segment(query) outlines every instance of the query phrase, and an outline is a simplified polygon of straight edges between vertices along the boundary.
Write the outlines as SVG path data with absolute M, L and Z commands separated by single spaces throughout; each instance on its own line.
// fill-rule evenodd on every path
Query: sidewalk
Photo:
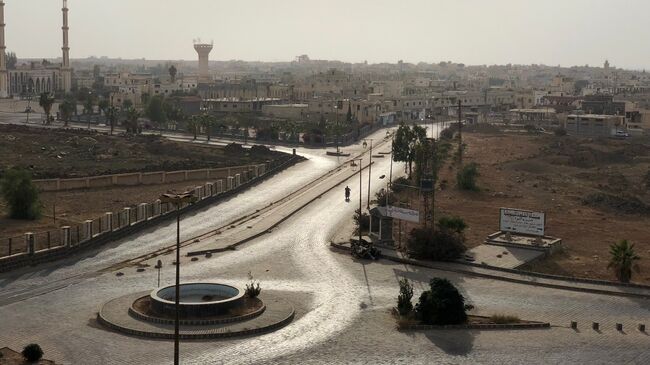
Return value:
M 650 286 L 634 284 L 627 284 L 595 280 L 565 277 L 555 276 L 517 270 L 486 266 L 478 264 L 465 264 L 453 262 L 438 262 L 413 259 L 396 250 L 383 247 L 379 247 L 382 253 L 382 258 L 396 262 L 439 270 L 486 278 L 523 284 L 543 287 L 615 296 L 632 297 L 650 299 Z M 343 250 L 349 250 L 349 245 L 331 242 L 332 247 Z

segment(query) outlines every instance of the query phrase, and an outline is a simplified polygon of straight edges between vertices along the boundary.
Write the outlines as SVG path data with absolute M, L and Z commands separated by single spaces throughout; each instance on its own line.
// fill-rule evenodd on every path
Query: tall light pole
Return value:
M 358 158 L 360 159 L 354 159 L 351 161 L 351 165 L 353 168 L 356 160 L 360 163 L 358 164 L 359 170 L 359 189 L 360 187 L 359 194 L 359 217 L 358 221 L 359 229 L 359 244 L 361 244 L 362 240 L 361 220 L 362 214 L 362 158 Z
M 371 176 L 372 156 L 372 147 L 373 139 L 365 139 L 363 143 L 364 150 L 367 146 L 367 140 L 371 141 L 370 142 L 369 159 L 369 163 L 368 167 L 369 169 L 368 188 L 368 192 L 367 209 L 370 210 L 370 190 Z
M 341 155 L 340 154 L 339 145 L 339 132 L 340 134 L 339 127 L 338 108 L 338 102 L 337 100 L 335 105 L 334 105 L 336 117 L 336 148 L 337 156 Z
M 172 193 L 163 194 L 160 198 L 162 203 L 171 203 L 176 207 L 177 217 L 176 267 L 175 290 L 175 314 L 174 337 L 174 365 L 179 365 L 179 337 L 180 307 L 179 303 L 180 293 L 180 212 L 181 208 L 184 203 L 193 203 L 197 198 L 190 192 L 178 193 L 170 192 Z

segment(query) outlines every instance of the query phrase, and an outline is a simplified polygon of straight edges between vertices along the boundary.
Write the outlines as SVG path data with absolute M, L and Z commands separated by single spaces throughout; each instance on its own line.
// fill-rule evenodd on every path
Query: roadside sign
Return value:
M 420 223 L 419 215 L 419 211 L 403 208 L 391 206 L 386 206 L 387 216 L 397 219 L 411 222 L 416 223 Z
M 541 212 L 535 212 L 524 210 L 504 208 L 501 208 L 500 213 L 500 230 L 504 232 L 508 232 L 526 234 L 538 236 L 544 236 L 545 232 L 545 213 Z

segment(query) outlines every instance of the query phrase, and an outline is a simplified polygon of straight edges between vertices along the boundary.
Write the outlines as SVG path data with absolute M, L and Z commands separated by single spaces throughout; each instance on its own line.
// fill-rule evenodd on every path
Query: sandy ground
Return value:
M 650 218 L 648 214 L 628 214 L 618 210 L 586 205 L 582 199 L 596 191 L 620 195 L 622 189 L 632 193 L 646 203 L 649 194 L 641 184 L 650 166 L 639 151 L 632 161 L 614 159 L 615 163 L 609 163 L 608 157 L 620 155 L 619 150 L 628 148 L 629 141 L 598 141 L 563 139 L 553 136 L 512 135 L 477 133 L 468 133 L 463 136 L 467 146 L 465 162 L 478 162 L 481 175 L 479 179 L 480 192 L 462 192 L 455 188 L 456 167 L 443 167 L 441 180 L 447 180 L 447 189 L 437 192 L 436 203 L 440 213 L 460 216 L 470 225 L 466 233 L 470 248 L 481 244 L 487 235 L 498 230 L 500 207 L 507 207 L 547 212 L 547 235 L 562 238 L 566 250 L 530 267 L 532 270 L 556 274 L 606 279 L 614 279 L 613 273 L 607 270 L 609 244 L 626 238 L 635 244 L 640 260 L 641 274 L 634 277 L 634 281 L 650 283 L 650 243 L 648 239 Z M 566 152 L 576 155 L 574 151 L 564 151 L 567 147 L 575 144 L 579 150 L 583 145 L 603 151 L 604 155 L 587 154 L 593 161 L 587 163 L 568 161 L 562 154 Z M 554 148 L 560 142 L 563 147 Z M 582 164 L 589 167 L 575 167 Z M 643 141 L 637 143 L 647 146 Z

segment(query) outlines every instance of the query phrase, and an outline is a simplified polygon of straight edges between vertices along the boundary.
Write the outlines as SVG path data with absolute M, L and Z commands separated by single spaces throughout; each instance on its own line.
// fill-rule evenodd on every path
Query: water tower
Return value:
M 196 39 L 198 40 L 194 40 L 194 48 L 198 54 L 199 58 L 199 82 L 210 82 L 209 67 L 209 55 L 213 47 L 213 43 L 201 43 L 200 39 Z

